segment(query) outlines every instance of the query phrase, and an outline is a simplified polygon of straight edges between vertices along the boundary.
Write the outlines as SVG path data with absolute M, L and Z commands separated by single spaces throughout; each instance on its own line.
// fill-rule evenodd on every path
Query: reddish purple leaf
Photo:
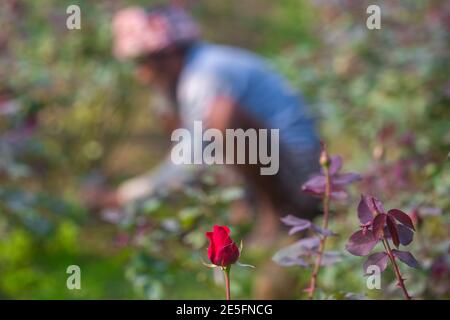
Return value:
M 320 239 L 317 237 L 310 237 L 308 238 L 304 238 L 298 241 L 297 244 L 298 246 L 306 251 L 316 251 L 318 248 L 320 244 Z
M 388 229 L 392 238 L 392 240 L 395 246 L 398 248 L 400 243 L 399 238 L 397 226 L 396 222 L 389 216 L 388 215 L 386 221 Z
M 316 237 L 306 238 L 292 244 L 276 252 L 272 259 L 274 261 L 279 264 L 283 266 L 290 266 L 297 265 L 306 267 L 308 266 L 307 262 L 302 259 L 301 256 L 310 256 L 316 253 L 320 243 L 320 239 Z
M 324 193 L 325 192 L 325 188 L 326 182 L 325 177 L 322 175 L 316 175 L 311 178 L 302 186 L 302 190 L 305 192 L 314 194 L 319 195 Z
M 336 174 L 342 167 L 342 160 L 341 156 L 337 156 L 331 156 L 330 161 L 329 174 L 332 175 Z
M 382 213 L 383 214 L 379 214 L 374 218 L 373 223 L 373 234 L 376 239 L 379 239 L 383 237 L 383 231 L 386 224 L 387 215 Z
M 314 224 L 311 224 L 311 230 L 312 230 L 317 233 L 322 235 L 323 236 L 336 236 L 336 234 L 332 232 L 332 231 L 328 229 L 324 229 Z
M 375 246 L 377 244 L 378 240 L 374 238 L 372 232 L 367 232 L 364 234 L 362 230 L 360 230 L 352 234 L 346 246 L 347 251 L 354 255 L 359 256 L 364 256 L 368 255 Z
M 292 227 L 289 232 L 289 236 L 297 232 L 302 231 L 311 227 L 311 222 L 307 220 L 303 219 L 301 219 L 292 215 L 288 215 L 280 219 L 285 224 Z
M 375 265 L 379 267 L 381 272 L 382 272 L 386 269 L 388 261 L 388 255 L 384 252 L 380 252 L 372 254 L 371 254 L 366 261 L 363 266 L 363 271 L 366 276 L 367 274 L 368 266 Z
M 380 200 L 379 200 L 375 197 L 371 197 L 371 198 L 368 204 L 370 208 L 374 211 L 378 212 L 379 213 L 385 213 L 385 210 L 383 205 Z
M 311 237 L 307 238 L 304 238 L 300 240 L 296 243 L 303 251 L 304 249 L 304 253 L 308 254 L 313 251 L 317 251 L 318 248 L 320 244 L 320 239 L 317 237 Z
M 413 255 L 409 252 L 405 251 L 401 251 L 394 249 L 392 250 L 392 254 L 404 263 L 410 267 L 419 269 L 420 267 L 420 265 Z
M 361 194 L 361 198 L 357 208 L 358 216 L 359 219 L 361 224 L 364 225 L 372 221 L 373 217 L 372 213 L 368 205 L 366 200 L 366 196 L 362 195 Z
M 361 179 L 361 177 L 359 174 L 353 173 L 345 173 L 343 174 L 337 174 L 332 177 L 332 183 L 335 185 L 346 185 L 351 183 L 355 181 L 357 181 Z
M 342 255 L 340 252 L 334 251 L 325 251 L 323 254 L 321 264 L 321 266 L 327 266 L 332 265 L 342 260 Z
M 278 259 L 274 259 L 274 260 L 278 265 L 286 267 L 295 266 L 308 267 L 308 263 L 303 259 L 299 257 L 282 257 Z
M 359 174 L 352 173 L 336 174 L 341 169 L 342 165 L 342 160 L 340 156 L 334 156 L 330 158 L 330 164 L 329 171 L 331 186 L 331 198 L 337 200 L 345 200 L 349 197 L 344 187 L 347 185 L 361 178 Z M 325 192 L 326 186 L 326 179 L 324 170 L 322 170 L 321 174 L 311 177 L 307 182 L 303 184 L 302 189 L 305 193 L 307 193 L 318 196 L 323 196 Z
M 308 229 L 310 226 L 311 225 L 303 224 L 305 225 L 300 225 L 292 227 L 287 234 L 292 235 L 298 232 Z
M 398 209 L 392 209 L 387 213 L 389 214 L 395 218 L 398 221 L 407 227 L 413 230 L 415 230 L 413 223 L 411 219 L 407 214 L 402 211 Z
M 413 236 L 414 234 L 412 230 L 400 224 L 397 224 L 397 228 L 399 237 L 400 244 L 404 245 L 405 246 L 409 245 L 413 240 Z M 387 238 L 392 238 L 387 226 L 386 226 L 384 230 L 384 233 Z
M 305 222 L 310 222 L 307 220 L 305 220 L 297 217 L 293 215 L 290 214 L 285 216 L 280 219 L 285 225 L 291 226 L 295 226 L 301 224 L 302 224 Z
M 331 198 L 335 200 L 346 200 L 348 197 L 348 193 L 346 191 L 342 190 L 335 190 L 333 187 L 333 191 L 331 193 Z
M 405 225 L 398 224 L 397 226 L 399 238 L 400 243 L 405 246 L 409 245 L 413 240 L 413 238 L 414 234 L 412 230 L 404 226 Z

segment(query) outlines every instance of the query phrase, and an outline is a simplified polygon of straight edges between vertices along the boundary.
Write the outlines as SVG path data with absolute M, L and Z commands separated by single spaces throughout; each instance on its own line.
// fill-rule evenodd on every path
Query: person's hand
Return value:
M 83 187 L 81 197 L 84 204 L 90 211 L 99 212 L 107 208 L 120 208 L 122 205 L 119 200 L 116 190 L 100 186 L 91 185 Z

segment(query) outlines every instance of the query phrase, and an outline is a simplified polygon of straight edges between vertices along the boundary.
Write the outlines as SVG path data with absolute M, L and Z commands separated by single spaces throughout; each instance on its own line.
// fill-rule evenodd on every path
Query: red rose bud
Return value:
M 240 255 L 239 249 L 229 236 L 231 230 L 226 226 L 219 226 L 215 225 L 213 228 L 213 232 L 206 232 L 206 237 L 210 240 L 210 244 L 208 248 L 208 258 L 213 264 L 218 266 L 225 267 L 235 263 L 238 259 Z

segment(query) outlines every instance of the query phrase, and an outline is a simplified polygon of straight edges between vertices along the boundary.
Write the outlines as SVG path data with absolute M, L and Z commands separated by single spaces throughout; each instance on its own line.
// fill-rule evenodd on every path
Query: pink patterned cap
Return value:
M 174 6 L 158 7 L 147 12 L 146 10 L 138 7 L 131 7 L 120 10 L 113 18 L 114 55 L 119 59 L 130 59 L 138 57 L 142 55 L 156 53 L 174 44 L 188 43 L 199 39 L 200 33 L 198 26 L 188 14 L 181 8 Z

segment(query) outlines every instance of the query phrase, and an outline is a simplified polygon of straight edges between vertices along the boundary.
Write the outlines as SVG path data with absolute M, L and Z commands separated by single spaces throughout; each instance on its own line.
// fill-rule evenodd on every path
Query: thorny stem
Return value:
M 389 242 L 385 236 L 383 236 L 382 241 L 383 245 L 394 268 L 395 273 L 398 281 L 397 285 L 402 289 L 404 295 L 406 300 L 411 300 L 412 298 L 409 294 L 404 283 L 404 279 L 402 277 L 398 266 L 396 262 L 395 257 L 392 252 Z M 372 215 L 375 217 L 377 214 L 381 214 L 375 202 L 374 198 L 372 198 L 373 208 L 374 206 L 374 211 L 372 211 Z
M 225 280 L 226 292 L 226 300 L 231 300 L 230 295 L 230 272 L 231 266 L 223 268 Z
M 322 226 L 323 230 L 327 230 L 328 226 L 329 216 L 329 209 L 331 190 L 331 180 L 329 172 L 329 158 L 325 146 L 323 146 L 323 152 L 325 159 L 324 163 L 322 165 L 326 182 L 324 195 L 323 202 L 323 209 L 324 213 L 323 217 Z M 310 280 L 310 284 L 308 289 L 306 290 L 308 293 L 308 299 L 313 299 L 315 291 L 317 284 L 317 279 L 321 264 L 325 247 L 327 236 L 323 235 L 320 240 L 319 248 L 314 267 Z
M 395 257 L 392 253 L 392 251 L 388 241 L 385 237 L 382 240 L 383 245 L 394 268 L 395 273 L 398 281 L 397 286 L 399 286 L 402 290 L 406 300 L 411 300 L 412 298 L 409 294 L 404 283 L 404 279 L 401 274 L 398 266 L 396 262 Z

